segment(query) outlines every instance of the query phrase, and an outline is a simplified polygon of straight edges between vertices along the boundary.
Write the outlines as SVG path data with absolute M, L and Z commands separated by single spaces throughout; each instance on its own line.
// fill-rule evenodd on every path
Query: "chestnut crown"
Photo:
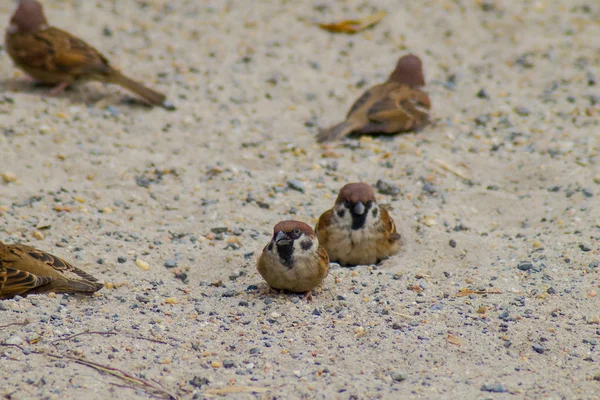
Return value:
M 354 204 L 360 202 L 364 204 L 368 203 L 369 201 L 376 202 L 375 195 L 373 189 L 369 184 L 360 182 L 362 183 L 350 183 L 345 185 L 340 191 L 338 196 L 336 200 L 336 204 L 347 202 Z
M 422 67 L 422 63 L 419 57 L 411 53 L 400 58 L 397 63 L 395 69 L 389 77 L 389 81 L 405 84 L 414 87 L 420 87 L 425 85 L 425 81 Z
M 13 15 L 10 21 L 11 25 L 15 26 L 17 30 L 16 33 L 28 33 L 35 32 L 48 23 L 44 13 L 42 4 L 35 0 L 20 0 L 18 6 Z

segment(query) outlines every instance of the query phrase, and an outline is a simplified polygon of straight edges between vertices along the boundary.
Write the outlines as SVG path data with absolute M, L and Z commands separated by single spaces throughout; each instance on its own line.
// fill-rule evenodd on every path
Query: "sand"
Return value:
M 108 284 L 95 298 L 38 295 L 0 302 L 0 394 L 11 399 L 139 399 L 152 397 L 211 398 L 229 392 L 231 398 L 423 399 L 442 398 L 550 398 L 591 399 L 600 397 L 600 267 L 599 68 L 600 6 L 592 1 L 441 1 L 240 1 L 45 2 L 48 20 L 92 43 L 128 74 L 168 94 L 177 111 L 143 107 L 117 86 L 86 82 L 53 98 L 46 88 L 34 87 L 0 50 L 0 241 L 24 242 L 66 258 Z M 381 180 L 396 187 L 396 195 L 377 193 L 379 203 L 388 203 L 405 242 L 403 252 L 379 265 L 342 268 L 336 265 L 311 302 L 298 295 L 268 293 L 255 268 L 256 257 L 267 243 L 276 221 L 293 218 L 312 224 L 333 202 L 337 192 L 346 182 Z M 411 51 L 423 58 L 436 123 L 416 134 L 338 143 L 324 147 L 315 144 L 316 129 L 339 122 L 365 88 L 385 80 L 399 56 Z M 389 13 L 376 27 L 354 36 L 329 34 L 314 24 L 364 16 L 382 9 Z M 143 381 L 122 378 L 94 365 L 110 366 Z M 0 10 L 6 25 L 13 5 L 3 1 Z

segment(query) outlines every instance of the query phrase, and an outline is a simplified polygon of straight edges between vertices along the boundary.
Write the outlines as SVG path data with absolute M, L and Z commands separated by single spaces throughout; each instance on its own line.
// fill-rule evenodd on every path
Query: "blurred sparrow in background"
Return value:
M 19 68 L 36 80 L 48 84 L 57 85 L 50 93 L 57 94 L 76 81 L 92 80 L 116 84 L 135 93 L 153 105 L 160 105 L 166 108 L 173 108 L 172 104 L 166 100 L 165 95 L 148 88 L 142 84 L 132 80 L 110 65 L 108 60 L 97 50 L 82 40 L 64 31 L 49 25 L 44 13 L 42 5 L 37 0 L 20 0 L 18 6 L 11 19 L 5 35 L 6 50 L 15 64 Z
M 392 134 L 420 129 L 429 122 L 429 112 L 432 105 L 427 94 L 419 88 L 425 85 L 421 61 L 417 56 L 410 54 L 400 58 L 395 69 L 385 83 L 374 86 L 366 91 L 352 106 L 346 117 L 346 120 L 326 130 L 321 130 L 317 136 L 317 142 L 325 142 L 337 140 L 349 135 L 380 134 Z

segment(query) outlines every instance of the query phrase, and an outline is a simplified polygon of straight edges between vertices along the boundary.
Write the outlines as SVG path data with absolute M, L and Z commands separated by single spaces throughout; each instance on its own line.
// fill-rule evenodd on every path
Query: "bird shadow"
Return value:
M 114 106 L 124 105 L 132 108 L 149 109 L 153 106 L 138 99 L 116 91 L 111 91 L 110 93 L 98 91 L 96 86 L 101 84 L 88 83 L 88 84 L 70 86 L 58 94 L 51 94 L 50 91 L 57 85 L 50 85 L 28 79 L 4 79 L 0 81 L 0 92 L 5 96 L 11 93 L 24 93 L 38 96 L 41 98 L 50 98 L 63 99 L 72 104 L 83 104 L 90 107 L 105 108 L 109 106 Z

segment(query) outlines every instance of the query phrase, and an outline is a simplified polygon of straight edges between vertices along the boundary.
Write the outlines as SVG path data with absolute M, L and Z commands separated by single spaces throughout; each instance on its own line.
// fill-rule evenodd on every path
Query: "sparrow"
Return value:
M 259 273 L 270 286 L 276 289 L 282 289 L 294 292 L 301 293 L 310 291 L 321 283 L 329 273 L 329 257 L 324 248 L 320 246 L 314 231 L 310 226 L 302 222 L 292 220 L 282 221 L 275 225 L 273 236 L 270 242 L 263 250 L 257 262 L 257 268 Z
M 335 203 L 334 207 L 321 215 L 315 227 L 318 240 L 328 253 L 332 262 L 336 262 L 343 266 L 356 265 L 375 264 L 399 251 L 401 246 L 401 235 L 396 231 L 396 227 L 386 207 L 377 204 L 374 192 L 371 186 L 365 183 L 349 183 L 341 189 Z
M 321 130 L 317 136 L 317 142 L 325 142 L 337 140 L 349 135 L 382 134 L 392 134 L 420 129 L 429 122 L 429 112 L 432 105 L 427 94 L 420 89 L 425 83 L 421 60 L 415 55 L 409 54 L 400 58 L 395 69 L 384 83 L 371 87 L 352 105 L 344 121 L 328 129 Z
M 54 292 L 59 293 L 78 293 L 90 295 L 103 287 L 96 278 L 77 268 L 60 258 L 45 252 L 23 244 L 14 244 L 8 245 L 0 242 L 0 299 L 10 298 L 19 295 L 23 296 L 30 294 Z M 79 278 L 70 278 L 66 274 L 75 274 Z
M 67 32 L 49 25 L 44 13 L 42 4 L 35 0 L 20 0 L 5 34 L 5 46 L 8 53 L 15 65 L 36 80 L 46 84 L 57 85 L 50 93 L 54 95 L 61 93 L 64 89 L 76 81 L 92 80 L 116 84 L 137 94 L 152 105 L 161 105 L 166 108 L 173 108 L 172 104 L 166 100 L 166 96 L 149 88 L 129 78 L 110 65 L 108 59 L 92 46 Z

